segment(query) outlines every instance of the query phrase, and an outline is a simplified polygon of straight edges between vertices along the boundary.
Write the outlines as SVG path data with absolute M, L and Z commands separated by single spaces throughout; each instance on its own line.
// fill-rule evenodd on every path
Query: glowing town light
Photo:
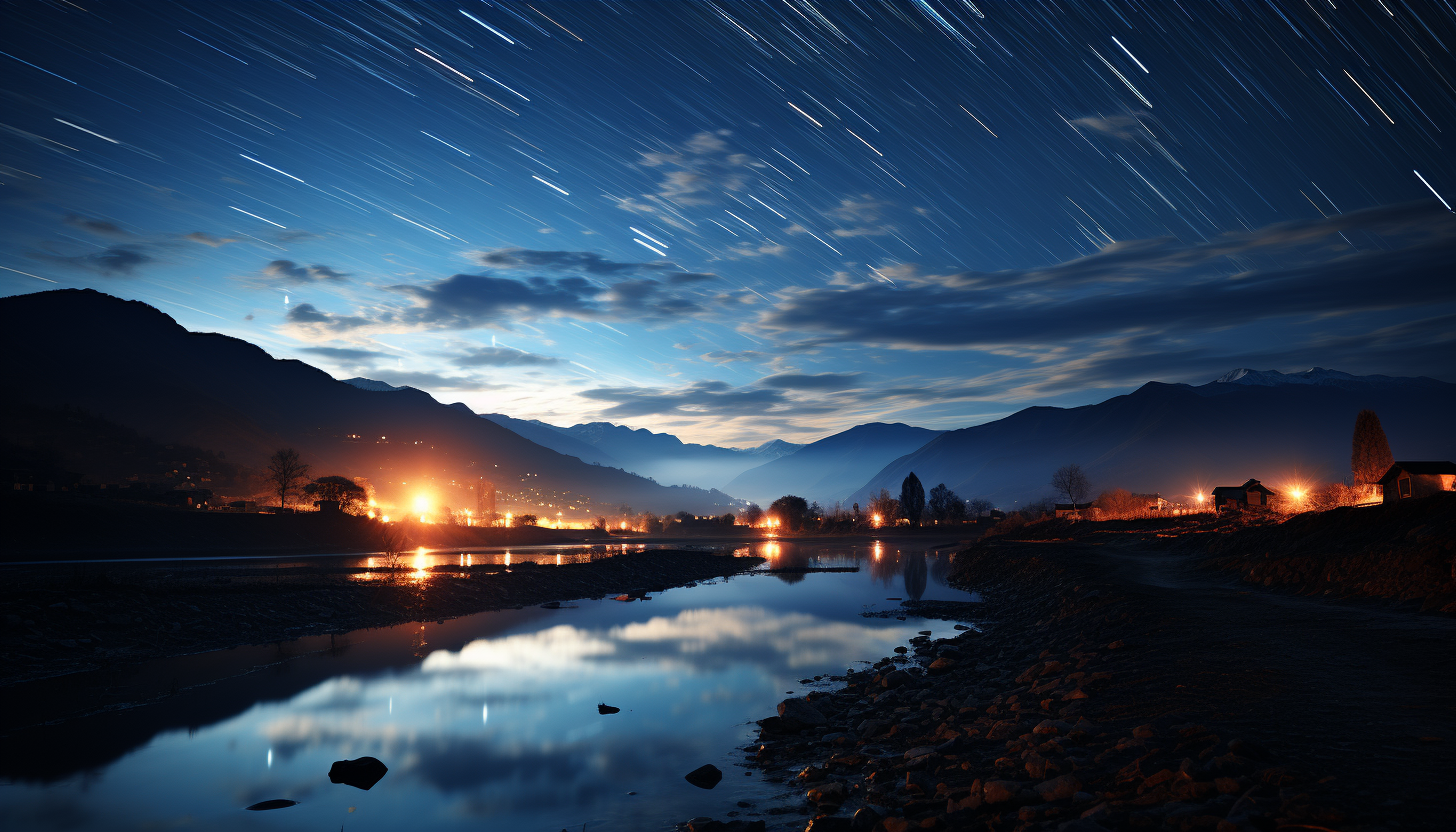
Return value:
M 882 524 L 882 516 L 878 513 L 872 514 L 872 523 L 875 528 L 879 528 Z
M 424 514 L 429 510 L 429 498 L 424 495 L 419 495 L 414 498 L 413 504 L 415 513 Z
M 390 523 L 390 516 L 386 514 L 380 518 L 383 523 Z

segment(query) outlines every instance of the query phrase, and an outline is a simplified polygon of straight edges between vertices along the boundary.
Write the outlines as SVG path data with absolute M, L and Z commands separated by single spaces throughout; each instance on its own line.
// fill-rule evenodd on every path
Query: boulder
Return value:
M 717 767 L 711 764 L 707 764 L 685 775 L 685 779 L 693 785 L 703 789 L 712 789 L 722 780 L 723 774 Z
M 782 701 L 778 706 L 780 725 L 783 730 L 791 732 L 826 725 L 827 719 L 824 714 L 804 699 L 793 698 Z
M 246 807 L 247 811 L 261 811 L 285 808 L 297 805 L 297 801 L 286 799 L 273 799 L 256 803 Z
M 847 790 L 843 782 L 833 781 L 809 790 L 806 796 L 809 802 L 821 807 L 838 806 L 844 802 L 847 796 Z
M 349 785 L 364 790 L 369 790 L 389 771 L 382 762 L 375 758 L 366 756 L 353 760 L 337 761 L 333 763 L 329 772 L 329 778 L 332 783 Z
M 601 703 L 597 706 L 599 715 L 606 715 L 615 714 L 620 712 L 620 708 L 608 705 L 604 703 Z
M 1070 799 L 1081 790 L 1081 783 L 1074 775 L 1066 774 L 1038 784 L 1033 788 L 1043 800 L 1049 802 Z
M 1020 789 L 1020 784 L 1014 781 L 1002 780 L 992 780 L 985 783 L 983 787 L 983 799 L 986 804 L 996 804 L 1008 802 L 1015 798 Z

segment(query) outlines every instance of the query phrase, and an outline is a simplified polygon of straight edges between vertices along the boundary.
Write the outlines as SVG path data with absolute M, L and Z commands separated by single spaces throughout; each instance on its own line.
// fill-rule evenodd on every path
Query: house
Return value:
M 1456 491 L 1456 465 L 1449 461 L 1397 461 L 1378 481 L 1383 490 L 1385 503 L 1394 503 L 1402 499 L 1423 497 L 1439 492 Z
M 1270 506 L 1275 493 L 1263 485 L 1256 479 L 1250 479 L 1241 486 L 1224 486 L 1213 488 L 1213 506 L 1215 511 L 1266 508 Z
M 1084 503 L 1071 503 L 1063 504 L 1059 503 L 1055 504 L 1054 509 L 1055 517 L 1060 518 L 1070 517 L 1073 518 L 1080 518 L 1084 516 L 1083 513 L 1092 507 L 1093 502 L 1086 502 Z

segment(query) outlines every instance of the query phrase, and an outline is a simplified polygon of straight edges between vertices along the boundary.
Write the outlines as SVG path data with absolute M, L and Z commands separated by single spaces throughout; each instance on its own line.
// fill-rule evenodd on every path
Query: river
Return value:
M 743 764 L 742 748 L 756 735 L 753 720 L 772 714 L 780 699 L 834 686 L 828 676 L 887 655 L 921 631 L 950 635 L 950 622 L 862 617 L 860 612 L 893 609 L 901 599 L 974 600 L 943 582 L 953 556 L 877 543 L 854 547 L 768 542 L 741 549 L 769 560 L 762 570 L 662 592 L 645 601 L 579 600 L 557 609 L 526 608 L 153 662 L 141 669 L 147 683 L 176 691 L 160 702 L 74 719 L 30 732 L 10 745 L 0 789 L 0 827 L 17 830 L 398 830 L 402 829 L 665 830 L 693 816 L 749 816 L 776 794 Z M 368 755 L 385 762 L 390 772 L 369 791 L 328 781 L 331 763 Z M 682 776 L 707 762 L 724 771 L 724 780 L 710 792 L 687 783 Z M 252 812 L 243 807 L 272 798 L 298 801 L 289 808 Z M 775 567 L 855 568 L 859 571 L 770 573 Z M 601 716 L 599 702 L 622 709 Z

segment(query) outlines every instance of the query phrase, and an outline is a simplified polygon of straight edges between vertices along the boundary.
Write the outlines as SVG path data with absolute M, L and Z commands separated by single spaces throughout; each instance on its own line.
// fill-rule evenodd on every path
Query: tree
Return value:
M 278 494 L 280 508 L 285 506 L 289 493 L 293 491 L 299 483 L 307 478 L 310 466 L 302 462 L 299 453 L 292 448 L 278 449 L 269 459 L 266 479 Z
M 763 509 L 755 503 L 750 503 L 747 507 L 743 509 L 739 516 L 743 524 L 750 527 L 756 526 L 762 520 L 764 513 Z
M 994 509 L 994 505 L 988 500 L 984 498 L 974 498 L 967 502 L 967 508 L 971 517 L 977 518 L 988 513 Z
M 930 493 L 927 505 L 930 519 L 938 523 L 948 522 L 952 519 L 951 514 L 959 507 L 959 514 L 963 518 L 965 513 L 964 504 L 958 496 L 942 482 L 934 487 Z
M 912 472 L 903 480 L 899 500 L 904 516 L 910 521 L 911 525 L 918 526 L 926 505 L 925 492 L 923 486 L 917 476 Z
M 817 526 L 821 524 L 825 516 L 824 511 L 818 502 L 814 501 L 809 505 L 806 516 L 808 521 Z
M 1069 503 L 1076 504 L 1084 503 L 1091 488 L 1090 481 L 1079 465 L 1074 463 L 1059 468 L 1053 475 L 1050 485 L 1060 493 L 1066 495 Z
M 803 498 L 793 495 L 786 495 L 774 501 L 767 512 L 777 518 L 786 529 L 796 531 L 802 527 L 809 509 L 807 501 Z
M 365 488 L 343 476 L 324 476 L 303 487 L 303 493 L 320 501 L 337 501 L 342 512 L 353 514 L 362 513 L 367 501 L 367 493 Z
M 1146 514 L 1148 502 L 1146 498 L 1140 499 L 1124 489 L 1118 488 L 1102 492 L 1093 505 L 1108 519 L 1130 519 Z
M 879 493 L 871 498 L 868 508 L 871 514 L 871 522 L 876 522 L 875 518 L 878 517 L 878 524 L 889 526 L 894 525 L 896 520 L 900 515 L 900 503 L 887 490 L 882 488 Z
M 1354 485 L 1359 486 L 1377 482 L 1394 463 L 1387 438 L 1376 413 L 1367 409 L 1359 412 L 1356 418 L 1352 442 L 1352 480 Z
M 535 526 L 538 521 L 537 515 L 529 514 L 518 514 L 513 517 L 512 522 L 513 526 L 518 527 Z
M 593 523 L 593 529 L 604 531 L 608 528 L 608 522 L 605 516 L 598 516 Z

